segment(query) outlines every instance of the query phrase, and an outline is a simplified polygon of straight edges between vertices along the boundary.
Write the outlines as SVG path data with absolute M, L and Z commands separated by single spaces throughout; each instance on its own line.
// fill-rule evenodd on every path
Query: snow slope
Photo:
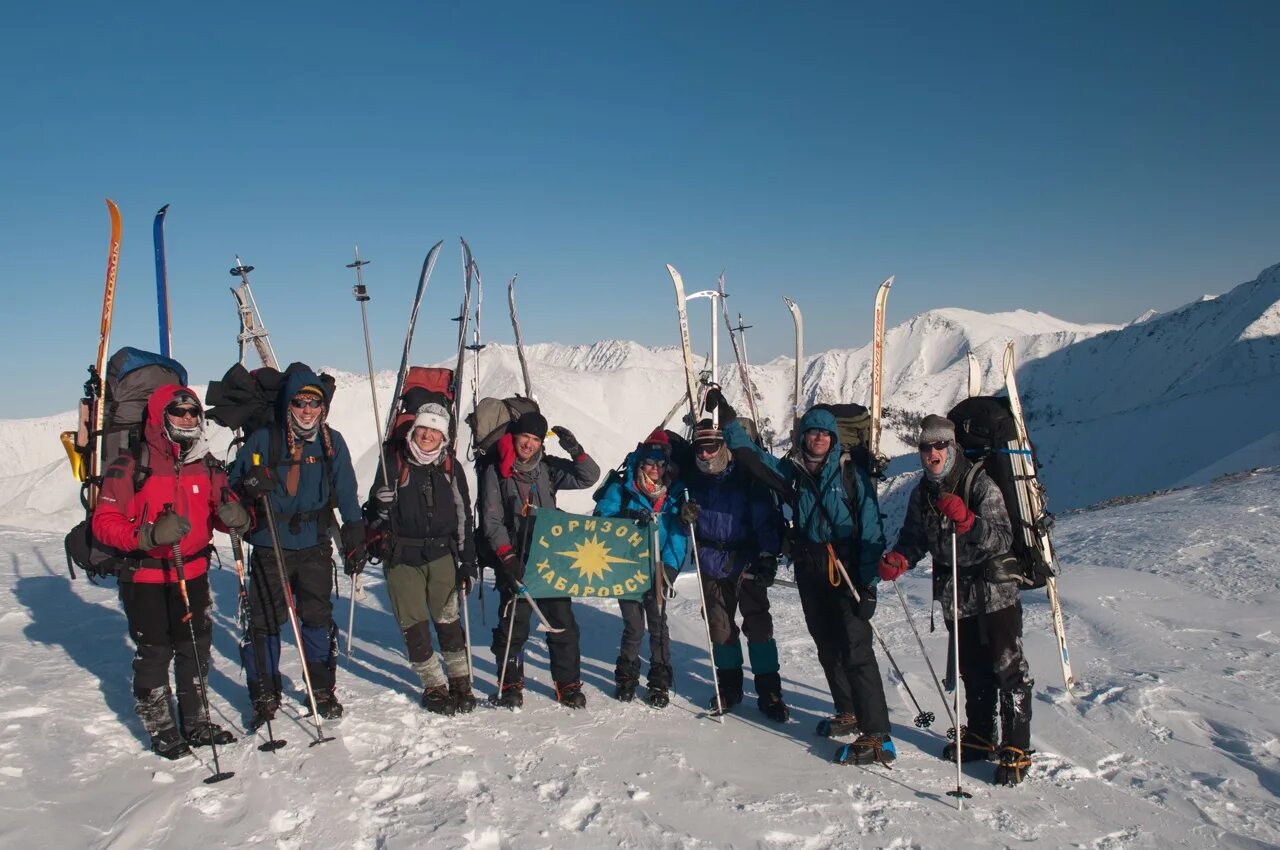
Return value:
M 900 758 L 892 770 L 836 766 L 827 761 L 835 744 L 811 734 L 830 701 L 793 591 L 772 590 L 785 691 L 795 710 L 790 724 L 770 725 L 749 700 L 721 725 L 702 714 L 711 687 L 694 584 L 683 576 L 670 612 L 677 674 L 674 703 L 664 712 L 607 697 L 620 628 L 616 611 L 606 603 L 578 605 L 589 704 L 579 713 L 553 705 L 543 643 L 530 640 L 528 701 L 520 712 L 483 708 L 468 716 L 442 718 L 423 713 L 377 571 L 358 615 L 354 657 L 338 674 L 347 716 L 325 727 L 337 740 L 312 748 L 295 704 L 275 726 L 288 745 L 275 754 L 257 752 L 249 738 L 222 749 L 222 765 L 237 776 L 209 787 L 209 753 L 171 765 L 148 754 L 131 706 L 128 638 L 113 588 L 66 580 L 59 534 L 0 527 L 0 636 L 7 650 L 0 657 L 0 845 L 7 847 L 188 848 L 253 846 L 298 849 L 701 847 L 767 848 L 1024 846 L 1110 848 L 1260 848 L 1280 845 L 1280 722 L 1273 708 L 1280 683 L 1280 516 L 1280 471 L 1272 469 L 1191 489 L 1061 517 L 1057 537 L 1067 570 L 1061 584 L 1079 687 L 1075 700 L 1061 691 L 1044 595 L 1025 595 L 1027 647 L 1037 684 L 1033 742 L 1038 751 L 1035 773 L 1017 790 L 990 786 L 990 765 L 967 765 L 963 783 L 974 796 L 959 813 L 945 793 L 955 782 L 951 767 L 937 759 L 946 718 L 896 599 L 885 590 L 876 619 L 914 692 L 941 719 L 929 730 L 912 727 L 914 712 L 881 655 Z M 239 732 L 246 695 L 235 658 L 235 573 L 212 572 L 216 600 L 215 664 L 211 684 L 215 712 Z M 472 636 L 482 646 L 495 616 L 493 594 L 471 601 Z M 926 575 L 903 579 L 918 624 L 928 621 Z M 481 690 L 494 687 L 493 659 L 483 650 L 475 656 Z M 945 656 L 945 633 L 923 632 L 938 667 Z M 302 675 L 291 647 L 283 668 L 297 697 Z

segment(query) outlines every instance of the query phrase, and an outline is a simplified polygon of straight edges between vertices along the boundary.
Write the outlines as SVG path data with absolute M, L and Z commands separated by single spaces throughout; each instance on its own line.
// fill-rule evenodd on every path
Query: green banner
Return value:
M 639 599 L 652 584 L 651 530 L 627 519 L 577 515 L 553 509 L 542 509 L 537 512 L 528 556 L 524 583 L 534 598 L 561 597 Z

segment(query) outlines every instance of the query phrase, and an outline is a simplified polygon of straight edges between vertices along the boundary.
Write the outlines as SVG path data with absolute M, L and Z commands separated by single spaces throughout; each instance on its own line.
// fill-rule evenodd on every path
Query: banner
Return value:
M 652 584 L 651 529 L 629 519 L 577 515 L 553 509 L 541 509 L 537 511 L 526 564 L 525 584 L 533 597 L 617 598 L 638 600 Z

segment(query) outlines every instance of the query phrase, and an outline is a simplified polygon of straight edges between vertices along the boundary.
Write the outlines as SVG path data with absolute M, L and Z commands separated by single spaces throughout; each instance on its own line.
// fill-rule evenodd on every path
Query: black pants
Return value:
M 725 578 L 721 579 L 705 577 L 702 582 L 706 598 L 708 624 L 712 643 L 722 646 L 739 644 L 741 634 L 745 634 L 750 645 L 762 643 L 773 639 L 773 624 L 766 587 L 751 578 Z M 736 622 L 736 615 L 739 611 L 742 616 L 741 632 Z
M 305 656 L 314 687 L 324 689 L 333 688 L 333 671 L 336 666 L 336 626 L 332 618 L 333 560 L 331 546 L 327 544 L 300 550 L 283 550 L 285 579 L 296 606 Z M 249 593 L 251 620 L 261 658 L 253 658 L 248 645 L 242 646 L 242 655 L 250 681 L 256 681 L 259 662 L 265 667 L 267 678 L 278 679 L 278 651 L 272 655 L 267 636 L 276 636 L 289 629 L 288 606 L 273 549 L 255 546 L 250 559 Z
M 1022 609 L 1020 602 L 1005 609 L 959 619 L 959 671 L 964 682 L 966 722 L 971 731 L 993 743 L 997 742 L 995 722 L 998 702 L 1002 732 L 1000 742 L 1026 750 L 1030 746 L 1031 694 L 1033 683 L 1022 647 Z
M 558 686 L 579 682 L 581 674 L 581 662 L 579 642 L 579 629 L 573 614 L 571 597 L 537 599 L 539 608 L 553 627 L 564 628 L 563 632 L 546 634 L 552 679 Z M 493 641 L 491 649 L 499 666 L 503 661 L 509 629 L 513 629 L 504 682 L 523 681 L 523 647 L 528 638 L 532 611 L 530 605 L 522 600 L 510 605 L 515 594 L 500 582 L 500 619 L 493 631 Z
M 873 648 L 873 635 L 869 621 L 875 610 L 875 588 L 857 588 L 863 600 L 861 604 L 855 603 L 847 586 L 832 587 L 826 576 L 825 564 L 820 571 L 811 565 L 798 564 L 796 571 L 797 584 L 807 627 L 814 641 L 831 691 L 836 713 L 853 713 L 857 718 L 860 729 L 867 733 L 889 733 L 890 727 L 882 680 Z
M 640 647 L 647 627 L 649 635 L 649 688 L 654 689 L 669 689 L 671 685 L 670 642 L 665 606 L 660 606 L 656 591 L 652 587 L 638 600 L 618 599 L 623 625 L 616 671 L 635 671 L 634 675 L 638 676 Z
M 187 609 L 182 600 L 178 584 L 119 583 L 119 594 L 136 648 L 133 662 L 135 695 L 141 697 L 155 689 L 169 686 L 169 664 L 174 666 L 179 711 L 184 725 L 204 716 L 202 700 L 199 693 L 198 676 L 207 675 L 212 629 L 210 588 L 207 573 L 186 582 L 192 617 L 189 625 L 184 619 Z M 192 628 L 195 634 L 195 644 L 192 643 Z

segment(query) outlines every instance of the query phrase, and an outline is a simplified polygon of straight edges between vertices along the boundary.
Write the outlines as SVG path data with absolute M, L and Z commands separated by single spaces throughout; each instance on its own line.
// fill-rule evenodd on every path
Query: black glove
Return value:
M 778 567 L 778 557 L 770 553 L 761 553 L 757 558 L 747 569 L 749 575 L 766 589 L 774 584 Z
M 525 566 L 519 559 L 513 549 L 508 547 L 499 557 L 500 563 L 498 572 L 500 578 L 504 580 L 513 591 L 517 590 L 523 579 L 525 572 Z
M 160 515 L 155 523 L 144 523 L 138 530 L 138 549 L 142 551 L 149 551 L 158 547 L 168 547 L 180 541 L 191 528 L 190 522 L 184 517 L 171 510 Z
M 242 537 L 248 532 L 252 524 L 251 516 L 244 506 L 239 501 L 229 500 L 224 502 L 217 508 L 217 515 L 219 519 L 229 530 Z
M 456 578 L 457 586 L 464 597 L 469 595 L 471 591 L 478 574 L 477 567 L 475 563 L 459 563 L 456 572 Z
M 242 491 L 253 498 L 258 498 L 269 495 L 275 491 L 276 483 L 268 467 L 259 464 L 251 466 L 240 482 Z
M 669 599 L 674 599 L 677 595 L 674 586 L 675 581 L 679 573 L 677 569 L 665 563 L 662 568 L 664 577 L 664 590 L 665 596 Z
M 571 458 L 576 458 L 584 454 L 583 448 L 574 435 L 566 427 L 556 425 L 551 430 L 558 438 L 562 447 Z
M 874 615 L 877 605 L 877 591 L 875 585 L 870 585 L 857 588 L 861 601 L 857 606 L 857 616 L 861 619 L 870 621 Z
M 679 512 L 679 519 L 682 524 L 687 525 L 695 525 L 698 519 L 700 512 L 700 506 L 690 498 L 681 505 Z
M 719 424 L 722 429 L 736 419 L 736 411 L 724 398 L 721 388 L 717 385 L 712 385 L 704 398 L 704 411 L 719 410 Z
M 343 524 L 341 530 L 342 552 L 344 564 L 344 573 L 349 576 L 354 576 L 363 572 L 368 560 L 367 552 L 366 529 L 364 520 L 355 520 Z

